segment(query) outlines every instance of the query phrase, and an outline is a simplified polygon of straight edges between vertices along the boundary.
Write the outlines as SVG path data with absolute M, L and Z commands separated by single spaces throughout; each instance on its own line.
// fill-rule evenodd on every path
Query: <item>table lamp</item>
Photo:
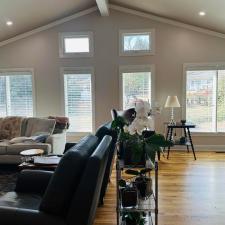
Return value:
M 176 108 L 180 107 L 180 104 L 178 100 L 177 96 L 168 96 L 165 104 L 165 108 L 171 108 L 171 118 L 169 124 L 171 125 L 175 125 L 176 123 L 174 119 L 174 108 Z

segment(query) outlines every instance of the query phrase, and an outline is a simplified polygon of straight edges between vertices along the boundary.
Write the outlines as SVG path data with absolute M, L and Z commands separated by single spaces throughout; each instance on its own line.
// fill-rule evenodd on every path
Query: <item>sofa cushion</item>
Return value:
M 47 134 L 51 135 L 52 134 L 56 123 L 54 119 L 36 118 L 28 118 L 26 132 L 25 131 L 25 136 L 30 137 L 30 136 L 34 136 L 42 134 Z
M 6 150 L 8 143 L 7 141 L 4 141 L 0 142 L 0 155 L 5 155 L 6 154 Z
M 71 201 L 71 197 L 76 189 L 79 183 L 81 175 L 85 167 L 86 162 L 94 150 L 98 142 L 98 137 L 90 135 L 81 140 L 75 147 L 66 152 L 60 161 L 51 179 L 47 189 L 45 193 L 40 206 L 40 210 L 50 213 L 58 215 L 65 215 L 69 206 Z
M 1 197 L 0 198 L 0 206 L 9 207 L 22 208 L 26 209 L 30 209 L 37 210 L 39 207 L 41 200 L 41 196 L 40 196 L 36 194 L 30 194 L 11 192 L 9 192 L 7 193 Z
M 31 149 L 43 149 L 45 153 L 46 154 L 51 152 L 51 148 L 50 144 L 42 143 L 31 143 L 25 142 L 27 143 L 22 143 L 12 144 L 8 143 L 6 151 L 7 156 L 8 155 L 19 155 L 21 151 Z
M 23 117 L 9 116 L 11 117 L 7 117 L 3 118 L 3 119 L 0 124 L 1 124 L 0 131 L 0 139 L 7 139 L 9 140 L 15 137 L 16 137 L 20 136 L 21 132 L 21 128 Z
M 46 140 L 49 135 L 43 134 L 42 135 L 27 137 L 22 136 L 20 137 L 16 137 L 10 140 L 9 141 L 10 144 L 23 143 L 28 142 L 41 143 L 45 143 Z

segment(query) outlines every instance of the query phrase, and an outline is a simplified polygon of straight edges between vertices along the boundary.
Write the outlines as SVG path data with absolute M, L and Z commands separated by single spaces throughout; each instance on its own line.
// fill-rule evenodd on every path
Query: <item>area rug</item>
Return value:
M 17 167 L 13 166 L 0 166 L 0 195 L 2 195 L 7 192 L 12 191 L 15 189 L 16 179 L 17 181 L 18 172 Z

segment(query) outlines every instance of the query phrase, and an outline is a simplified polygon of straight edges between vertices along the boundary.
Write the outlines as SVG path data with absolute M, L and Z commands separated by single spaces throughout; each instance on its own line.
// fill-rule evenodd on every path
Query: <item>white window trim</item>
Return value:
M 203 62 L 205 63 L 184 63 L 183 66 L 183 90 L 182 97 L 183 95 L 182 102 L 183 105 L 182 110 L 182 118 L 185 118 L 186 120 L 186 84 L 187 80 L 186 71 L 189 70 L 207 70 L 205 69 L 211 70 L 209 69 L 218 70 L 224 70 L 225 68 L 225 62 L 213 62 L 207 63 Z M 225 136 L 225 132 L 195 132 L 193 128 L 192 133 L 193 131 L 193 136 Z
M 87 32 L 67 32 L 59 33 L 59 57 L 62 58 L 66 58 L 83 57 L 93 57 L 94 55 L 94 43 L 93 32 L 89 31 Z M 64 49 L 65 49 L 64 43 L 64 39 L 70 37 L 82 37 L 84 36 L 88 36 L 89 38 L 89 52 L 71 53 L 65 53 Z
M 137 56 L 154 55 L 155 53 L 155 29 L 137 29 L 133 30 L 131 29 L 129 30 L 119 30 L 119 56 Z M 145 33 L 149 34 L 151 39 L 151 43 L 149 43 L 151 50 L 143 50 L 125 51 L 123 50 L 124 42 L 124 34 L 128 34 L 131 33 L 129 34 L 138 33 L 142 34 Z
M 136 72 L 151 72 L 151 106 L 153 106 L 155 102 L 155 65 L 151 64 L 146 64 L 148 65 L 121 65 L 119 68 L 119 102 L 120 110 L 123 110 L 123 86 L 122 75 L 123 73 Z
M 33 109 L 33 116 L 35 117 L 37 115 L 36 112 L 37 108 L 36 101 L 36 89 L 35 84 L 36 84 L 34 76 L 34 69 L 32 68 L 0 68 L 0 75 L 1 77 L 1 73 L 7 73 L 6 75 L 3 76 L 12 76 L 9 74 L 8 73 L 13 72 L 30 72 L 32 76 L 32 93 Z
M 65 104 L 65 98 L 64 79 L 64 75 L 66 72 L 81 73 L 90 73 L 91 75 L 91 83 L 92 91 L 91 89 L 92 95 L 92 131 L 90 132 L 67 132 L 68 136 L 76 136 L 81 137 L 89 134 L 94 132 L 96 128 L 95 127 L 95 78 L 94 67 L 62 67 L 60 68 L 61 80 L 61 84 L 62 92 L 61 90 L 62 95 L 61 96 L 62 101 L 62 106 L 61 106 L 63 114 L 64 115 L 66 115 Z

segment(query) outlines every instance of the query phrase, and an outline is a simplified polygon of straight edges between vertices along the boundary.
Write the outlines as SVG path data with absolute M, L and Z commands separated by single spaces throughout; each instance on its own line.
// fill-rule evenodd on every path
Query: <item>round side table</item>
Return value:
M 26 163 L 30 161 L 34 156 L 40 156 L 44 154 L 44 150 L 42 149 L 28 149 L 30 150 L 25 150 L 21 152 L 20 153 L 21 157 L 22 155 L 22 161 Z

